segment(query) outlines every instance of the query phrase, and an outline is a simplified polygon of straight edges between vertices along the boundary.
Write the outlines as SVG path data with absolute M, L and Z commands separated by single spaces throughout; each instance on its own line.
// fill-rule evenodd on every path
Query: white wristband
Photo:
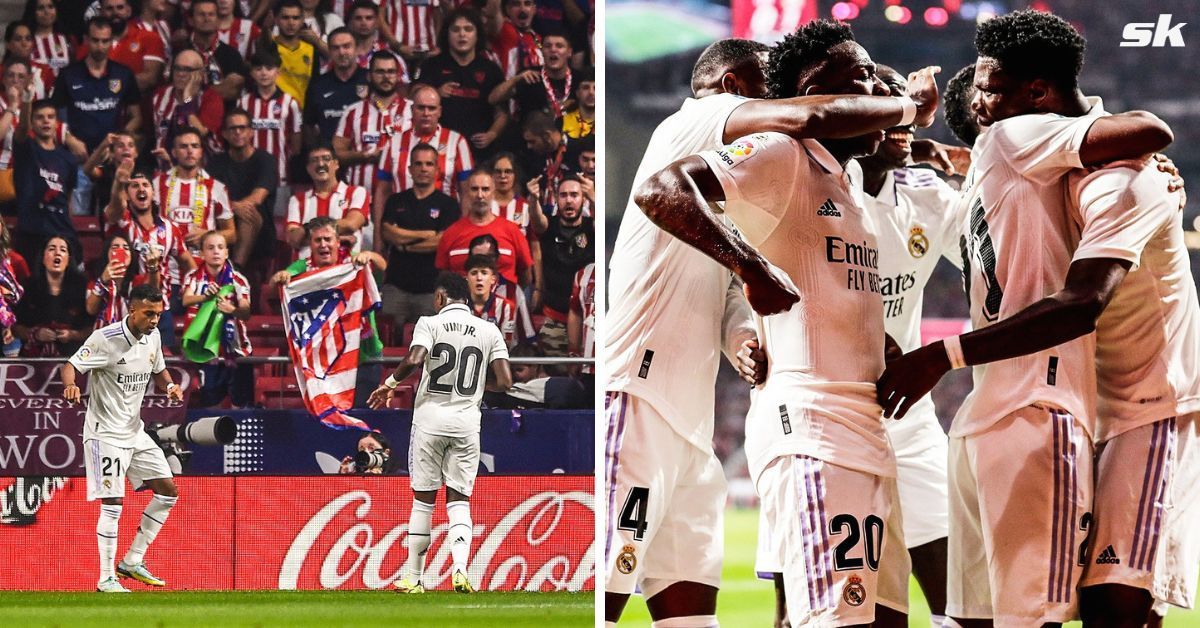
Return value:
M 902 107 L 902 119 L 894 126 L 905 126 L 911 124 L 915 119 L 917 112 L 917 105 L 912 99 L 906 96 L 895 97 Z
M 951 365 L 951 369 L 958 369 L 967 366 L 962 350 L 960 336 L 953 336 L 943 339 L 944 348 Z
M 394 375 L 389 375 L 383 384 L 386 387 L 393 390 L 397 387 L 400 382 L 398 380 L 394 379 Z

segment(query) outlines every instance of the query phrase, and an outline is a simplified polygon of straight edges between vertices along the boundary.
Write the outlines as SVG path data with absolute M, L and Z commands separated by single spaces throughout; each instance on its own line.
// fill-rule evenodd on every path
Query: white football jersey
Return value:
M 876 381 L 883 371 L 884 331 L 878 248 L 872 222 L 857 204 L 841 166 L 818 141 L 798 141 L 780 133 L 762 133 L 745 137 L 719 150 L 701 153 L 725 192 L 724 211 L 746 238 L 770 263 L 786 272 L 799 291 L 800 301 L 787 312 L 758 319 L 770 365 L 765 385 L 754 391 L 746 426 L 746 451 L 752 478 L 756 479 L 773 458 L 785 455 L 807 455 L 842 466 L 882 476 L 895 476 L 895 462 L 876 399 Z
M 973 149 L 963 197 L 968 215 L 965 227 L 964 272 L 973 329 L 981 329 L 1018 312 L 1061 289 L 1078 241 L 1078 229 L 1069 212 L 1066 174 L 1081 166 L 1079 151 L 1090 125 L 1104 112 L 1098 99 L 1090 99 L 1093 108 L 1084 116 L 1075 118 L 1049 114 L 1022 115 L 995 123 L 979 137 Z M 974 386 L 956 416 L 949 434 L 957 438 L 982 431 L 1016 409 L 1040 403 L 1069 412 L 1093 434 L 1095 418 L 1095 336 L 1091 334 L 1030 355 L 973 367 Z
M 923 292 L 940 258 L 944 257 L 958 268 L 962 268 L 960 239 L 966 214 L 958 193 L 931 170 L 922 168 L 900 168 L 887 173 L 878 195 L 863 193 L 858 199 L 876 226 L 880 260 L 881 291 L 883 296 L 885 330 L 906 353 L 920 348 Z M 901 420 L 884 420 L 897 451 L 907 451 L 924 438 L 944 440 L 945 435 L 937 419 L 932 397 L 926 394 Z M 845 168 L 857 192 L 862 188 L 862 170 L 854 160 Z
M 96 329 L 68 361 L 80 373 L 91 373 L 88 382 L 89 397 L 84 422 L 83 440 L 97 439 L 118 447 L 133 448 L 135 439 L 145 428 L 140 414 L 143 399 L 154 374 L 160 373 L 166 368 L 161 346 L 161 340 L 157 328 L 136 340 L 124 320 Z
M 494 324 L 473 315 L 465 304 L 454 303 L 444 307 L 437 315 L 420 317 L 416 323 L 410 348 L 421 346 L 428 351 L 419 387 L 415 398 L 413 424 L 426 433 L 445 436 L 464 436 L 480 432 L 480 407 L 491 362 L 509 357 L 502 333 Z
M 604 320 L 604 366 L 608 374 L 606 391 L 623 391 L 647 401 L 687 440 L 704 451 L 711 450 L 715 396 L 715 381 L 724 338 L 726 352 L 732 351 L 753 332 L 748 305 L 741 293 L 731 293 L 732 273 L 706 255 L 655 226 L 633 202 L 630 196 L 613 250 L 608 275 L 609 308 Z M 727 118 L 746 99 L 728 93 L 686 100 L 680 110 L 663 121 L 654 132 L 633 183 L 633 189 L 672 162 L 695 153 L 720 147 Z
M 1073 173 L 1070 178 L 1072 198 L 1083 233 L 1073 259 L 1106 258 L 1126 260 L 1134 264 L 1097 323 L 1096 342 L 1098 393 L 1097 439 L 1102 441 L 1161 419 L 1200 411 L 1200 307 L 1186 246 L 1178 193 L 1166 192 L 1170 176 L 1159 171 L 1154 163 L 1123 161 L 1090 173 Z

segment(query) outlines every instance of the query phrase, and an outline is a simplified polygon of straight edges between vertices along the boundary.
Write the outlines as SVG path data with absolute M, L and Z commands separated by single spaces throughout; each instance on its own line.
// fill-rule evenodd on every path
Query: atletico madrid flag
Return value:
M 311 270 L 296 276 L 284 287 L 282 301 L 290 355 L 307 410 L 327 426 L 339 429 L 350 428 L 370 430 L 366 423 L 345 413 L 353 406 L 361 337 L 370 312 L 380 307 L 381 301 L 377 287 L 368 267 L 346 263 L 325 268 Z

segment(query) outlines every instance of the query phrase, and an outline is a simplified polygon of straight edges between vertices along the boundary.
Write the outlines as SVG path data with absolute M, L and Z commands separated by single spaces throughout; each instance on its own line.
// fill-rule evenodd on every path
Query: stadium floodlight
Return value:
M 937 7 L 928 7 L 924 13 L 924 19 L 927 24 L 934 27 L 943 27 L 949 22 L 949 15 L 945 8 Z
M 859 14 L 859 7 L 853 3 L 847 2 L 838 2 L 833 5 L 831 9 L 831 14 L 834 19 L 840 21 L 848 21 L 857 18 Z

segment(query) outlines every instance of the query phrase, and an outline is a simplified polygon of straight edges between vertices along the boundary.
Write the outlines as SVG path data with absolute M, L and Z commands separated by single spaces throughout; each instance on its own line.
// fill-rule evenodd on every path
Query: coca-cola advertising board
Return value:
M 413 493 L 406 477 L 233 477 L 177 477 L 180 497 L 145 559 L 170 590 L 330 589 L 382 589 L 401 576 Z M 593 477 L 551 475 L 547 476 L 480 476 L 470 502 L 474 533 L 467 574 L 478 589 L 512 591 L 594 590 L 594 526 Z M 92 590 L 97 580 L 98 566 L 95 531 L 100 502 L 87 502 L 84 478 L 0 478 L 0 555 L 5 557 L 0 589 L 49 590 Z M 443 542 L 448 526 L 441 498 L 433 516 L 432 543 L 427 553 L 424 585 L 430 589 L 450 589 L 450 548 Z M 129 492 L 125 499 L 119 532 L 118 559 L 129 546 L 150 494 Z M 145 588 L 130 580 L 128 587 Z

